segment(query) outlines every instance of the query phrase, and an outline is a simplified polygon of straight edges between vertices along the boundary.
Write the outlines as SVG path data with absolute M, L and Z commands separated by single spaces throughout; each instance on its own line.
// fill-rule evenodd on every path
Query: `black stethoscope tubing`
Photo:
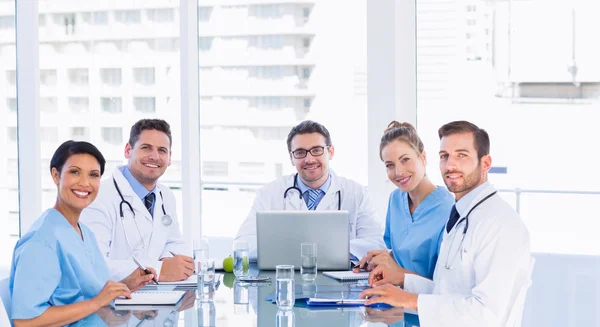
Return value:
M 463 236 L 467 231 L 469 226 L 469 222 L 468 218 L 472 211 L 491 197 L 497 193 L 497 191 L 493 191 L 495 192 L 489 194 L 481 200 L 478 202 L 470 209 L 465 217 L 460 219 L 456 224 L 457 227 L 462 221 L 465 221 L 465 226 L 463 230 Z
M 298 174 L 297 172 L 294 177 L 294 181 L 293 186 L 290 187 L 285 190 L 284 193 L 283 197 L 284 203 L 287 196 L 288 192 L 292 190 L 296 190 L 297 191 L 299 195 L 299 199 L 302 200 L 302 191 L 298 188 L 297 184 Z M 341 189 L 336 192 L 338 196 L 338 211 L 342 210 L 341 209 Z
M 113 176 L 113 182 L 116 189 L 121 199 L 121 201 L 119 205 L 120 212 L 120 216 L 123 220 L 124 218 L 123 204 L 127 205 L 130 210 L 135 218 L 135 213 L 131 204 L 126 200 L 124 198 L 116 181 Z M 163 213 L 163 216 L 167 216 L 167 214 L 164 205 L 164 199 L 162 193 L 163 192 L 159 190 L 159 194 L 161 197 L 161 205 Z

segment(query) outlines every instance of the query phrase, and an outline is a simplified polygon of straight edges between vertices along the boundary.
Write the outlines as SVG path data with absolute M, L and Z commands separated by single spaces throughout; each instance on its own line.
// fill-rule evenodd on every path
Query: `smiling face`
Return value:
M 76 154 L 69 157 L 59 173 L 56 167 L 52 168 L 51 172 L 53 180 L 58 188 L 58 203 L 62 206 L 67 207 L 76 212 L 79 212 L 93 202 L 97 195 L 99 187 L 101 175 L 101 168 L 97 159 L 93 156 L 89 154 Z
M 158 180 L 164 173 L 171 162 L 170 141 L 166 133 L 156 130 L 143 130 L 134 145 L 127 144 L 125 148 L 125 156 L 128 160 L 128 167 L 134 177 L 150 191 L 154 188 Z
M 329 175 L 328 169 L 329 167 L 329 160 L 333 158 L 334 152 L 334 147 L 332 146 L 327 147 L 325 137 L 319 133 L 310 133 L 306 134 L 299 134 L 293 137 L 291 144 L 291 152 L 295 151 L 299 149 L 309 150 L 318 146 L 326 147 L 324 153 L 319 156 L 314 156 L 308 151 L 305 158 L 297 159 L 290 155 L 292 165 L 295 166 L 302 181 L 308 186 L 312 188 L 318 188 L 326 181 Z
M 396 140 L 386 145 L 382 150 L 381 155 L 386 168 L 388 178 L 399 188 L 404 192 L 411 192 L 415 190 L 424 178 L 425 174 L 425 166 L 426 158 L 425 153 L 419 154 L 406 142 L 401 140 Z
M 440 171 L 447 187 L 451 192 L 455 193 L 457 201 L 473 189 L 487 181 L 487 173 L 491 166 L 491 159 L 490 155 L 486 155 L 479 159 L 475 146 L 473 133 L 468 132 L 466 133 L 457 133 L 442 137 L 440 144 Z

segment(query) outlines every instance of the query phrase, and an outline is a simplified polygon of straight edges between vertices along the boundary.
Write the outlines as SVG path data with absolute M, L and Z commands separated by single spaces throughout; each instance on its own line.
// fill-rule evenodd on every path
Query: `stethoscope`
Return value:
M 132 206 L 123 196 L 114 177 L 113 178 L 113 182 L 116 189 L 121 199 L 119 206 L 119 210 L 121 221 L 122 226 L 124 231 L 125 237 L 126 242 L 132 251 L 135 251 L 133 247 L 132 247 L 128 238 L 126 229 L 124 223 L 124 214 L 123 205 L 125 204 L 130 210 L 140 238 L 142 242 L 142 249 L 146 249 L 146 244 L 144 240 L 138 225 L 136 216 Z M 167 227 L 172 224 L 172 220 L 171 216 L 167 214 L 164 205 L 164 199 L 161 190 L 159 192 L 161 199 L 161 205 L 163 213 L 163 217 L 161 219 L 162 224 Z
M 468 211 L 467 215 L 463 218 L 459 219 L 454 228 L 457 229 L 459 224 L 465 220 L 465 225 L 463 229 L 462 236 L 458 249 L 455 253 L 450 262 L 451 263 L 449 266 L 449 261 L 450 253 L 452 249 L 456 233 L 452 237 L 452 239 L 448 249 L 448 253 L 444 267 L 449 270 L 452 269 L 452 263 L 455 261 L 456 257 L 461 250 L 462 245 L 465 238 L 466 232 L 468 231 L 469 223 L 468 219 L 471 212 L 491 197 L 497 193 L 497 191 L 495 191 L 488 195 L 478 202 Z
M 299 199 L 302 201 L 303 200 L 302 195 L 302 191 L 298 188 L 297 184 L 298 174 L 297 172 L 294 177 L 294 181 L 293 186 L 292 186 L 288 188 L 284 191 L 283 200 L 283 208 L 285 211 L 286 207 L 286 198 L 289 191 L 293 190 L 297 191 L 299 195 Z M 338 197 L 338 211 L 342 210 L 341 209 L 341 190 L 338 190 L 336 193 Z

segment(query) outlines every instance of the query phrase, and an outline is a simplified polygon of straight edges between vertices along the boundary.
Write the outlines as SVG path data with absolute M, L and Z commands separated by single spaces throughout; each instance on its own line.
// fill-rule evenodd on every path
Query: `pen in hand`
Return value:
M 170 253 L 170 255 L 171 253 L 174 258 L 176 255 L 173 251 L 169 251 Z
M 132 256 L 133 261 L 135 262 L 137 266 L 147 274 L 151 274 L 151 273 L 148 269 L 143 266 L 137 261 L 135 257 Z M 156 285 L 160 285 L 159 284 L 154 276 L 152 279 L 152 280 Z

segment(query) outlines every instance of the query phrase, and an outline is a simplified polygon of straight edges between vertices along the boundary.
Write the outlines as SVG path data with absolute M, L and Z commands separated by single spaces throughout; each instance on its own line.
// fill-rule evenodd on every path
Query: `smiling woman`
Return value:
M 130 297 L 130 292 L 146 284 L 152 279 L 154 274 L 146 274 L 138 269 L 120 282 L 109 281 L 109 271 L 92 232 L 84 225 L 79 223 L 79 215 L 97 196 L 101 176 L 104 171 L 105 159 L 95 146 L 86 142 L 66 141 L 55 152 L 50 163 L 50 170 L 54 183 L 59 191 L 54 207 L 44 212 L 34 223 L 31 228 L 16 244 L 13 257 L 9 287 L 12 299 L 12 310 L 8 313 L 15 326 L 32 326 L 65 325 L 85 317 L 97 311 L 119 296 Z

